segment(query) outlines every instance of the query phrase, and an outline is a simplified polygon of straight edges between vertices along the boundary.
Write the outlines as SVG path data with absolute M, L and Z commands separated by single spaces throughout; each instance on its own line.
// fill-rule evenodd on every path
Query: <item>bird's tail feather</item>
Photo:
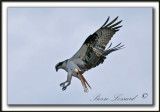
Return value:
M 87 88 L 87 85 L 88 85 L 89 88 L 91 89 L 90 85 L 88 83 L 85 78 L 83 77 L 83 75 L 80 73 L 80 71 L 77 69 L 76 70 L 80 78 L 83 86 L 83 85 L 84 89 L 85 92 L 88 92 L 88 88 Z M 87 85 L 86 85 L 87 84 Z
M 113 43 L 111 43 L 107 50 L 104 51 L 103 55 L 106 56 L 112 52 L 120 49 L 124 48 L 124 45 L 120 45 L 122 44 L 120 43 L 114 47 L 112 48 L 110 48 L 112 44 Z

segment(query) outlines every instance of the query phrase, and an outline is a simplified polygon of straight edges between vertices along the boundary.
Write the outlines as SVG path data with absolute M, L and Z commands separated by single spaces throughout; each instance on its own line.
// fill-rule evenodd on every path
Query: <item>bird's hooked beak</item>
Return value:
M 55 66 L 56 72 L 58 71 L 58 66 Z

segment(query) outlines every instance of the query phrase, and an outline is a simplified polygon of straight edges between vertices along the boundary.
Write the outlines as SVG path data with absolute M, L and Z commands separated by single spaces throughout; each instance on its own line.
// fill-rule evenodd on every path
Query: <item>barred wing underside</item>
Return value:
M 75 55 L 70 59 L 75 60 L 77 59 L 82 61 L 84 63 L 77 63 L 79 67 L 80 67 L 82 71 L 85 71 L 92 68 L 98 66 L 101 62 L 102 64 L 105 58 L 106 58 L 104 54 L 103 54 L 107 44 L 108 44 L 112 36 L 118 31 L 119 31 L 119 28 L 123 26 L 116 26 L 122 22 L 122 20 L 116 23 L 114 22 L 119 18 L 117 17 L 112 21 L 109 23 L 108 24 L 109 18 L 108 16 L 108 18 L 104 24 L 103 24 L 101 28 L 100 28 L 94 33 L 88 37 L 85 41 L 82 46 Z

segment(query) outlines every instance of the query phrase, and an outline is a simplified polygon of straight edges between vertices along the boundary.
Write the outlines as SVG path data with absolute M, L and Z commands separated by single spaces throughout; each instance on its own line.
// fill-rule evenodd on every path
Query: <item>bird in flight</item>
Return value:
M 90 35 L 88 37 L 84 42 L 80 49 L 69 59 L 66 60 L 58 63 L 55 67 L 56 71 L 58 71 L 58 69 L 64 69 L 67 73 L 68 71 L 67 79 L 66 81 L 60 84 L 60 85 L 62 88 L 62 90 L 66 90 L 66 89 L 71 83 L 72 76 L 73 76 L 79 79 L 81 82 L 85 92 L 89 91 L 88 90 L 88 86 L 91 90 L 91 87 L 86 80 L 82 74 L 86 71 L 99 65 L 100 64 L 102 64 L 106 58 L 106 56 L 112 52 L 121 49 L 125 45 L 121 45 L 121 43 L 112 48 L 110 48 L 112 44 L 112 42 L 106 50 L 105 49 L 107 45 L 111 39 L 113 35 L 117 32 L 122 25 L 121 26 L 117 26 L 122 22 L 122 20 L 117 22 L 115 21 L 119 18 L 117 17 L 110 22 L 109 21 L 110 17 L 108 17 L 108 19 L 106 21 L 97 31 Z

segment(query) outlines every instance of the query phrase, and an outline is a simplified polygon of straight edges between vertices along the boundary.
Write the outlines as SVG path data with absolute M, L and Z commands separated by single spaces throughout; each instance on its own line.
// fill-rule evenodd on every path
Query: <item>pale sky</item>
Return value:
M 152 32 L 152 8 L 8 8 L 8 104 L 152 104 L 152 41 L 153 37 Z M 118 16 L 119 16 L 118 20 L 122 20 L 124 21 L 120 24 L 124 26 L 115 34 L 111 40 L 113 47 L 121 42 L 125 45 L 125 49 L 114 52 L 108 55 L 104 63 L 88 71 L 83 74 L 86 79 L 92 88 L 88 93 L 84 93 L 81 81 L 74 77 L 73 76 L 71 84 L 64 92 L 59 84 L 67 80 L 67 72 L 61 69 L 56 73 L 55 66 L 58 62 L 63 61 L 73 56 L 81 46 L 87 37 L 101 27 L 108 17 L 109 15 L 111 20 Z M 112 101 L 118 94 L 122 98 L 133 98 L 137 96 L 133 101 Z M 99 100 L 101 101 L 92 101 L 96 95 L 100 95 L 101 98 L 108 98 L 108 101 Z

